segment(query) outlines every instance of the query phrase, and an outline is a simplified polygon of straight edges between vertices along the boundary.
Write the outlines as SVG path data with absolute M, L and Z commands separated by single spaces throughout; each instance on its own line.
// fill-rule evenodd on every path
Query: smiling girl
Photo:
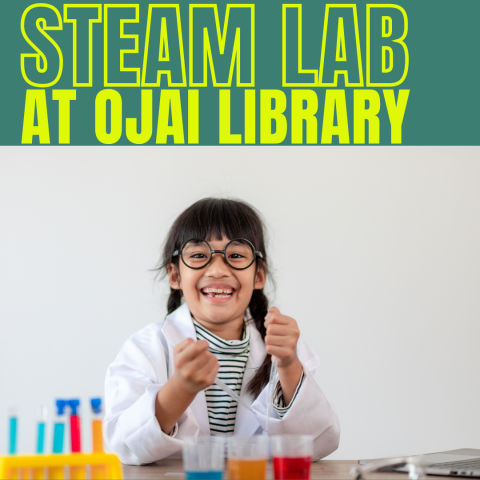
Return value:
M 130 337 L 108 370 L 106 381 L 106 413 L 104 424 L 106 442 L 125 464 L 143 464 L 181 455 L 182 437 L 194 435 L 264 434 L 268 385 L 272 354 L 277 360 L 278 378 L 269 421 L 269 434 L 308 434 L 314 437 L 314 461 L 334 452 L 338 445 L 340 429 L 336 415 L 314 378 L 320 360 L 301 339 L 296 320 L 283 314 L 275 307 L 268 308 L 268 301 L 263 292 L 268 273 L 268 266 L 263 224 L 258 214 L 250 205 L 237 200 L 208 198 L 196 202 L 179 216 L 172 227 L 165 243 L 160 270 L 168 273 L 171 290 L 165 322 L 151 324 Z M 251 410 L 238 404 L 214 383 L 217 376 L 251 405 Z

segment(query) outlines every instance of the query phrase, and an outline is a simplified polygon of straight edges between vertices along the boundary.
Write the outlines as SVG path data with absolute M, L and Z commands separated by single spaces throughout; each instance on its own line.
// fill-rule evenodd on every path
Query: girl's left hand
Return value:
M 267 353 L 275 356 L 278 360 L 277 367 L 281 369 L 289 367 L 299 362 L 297 355 L 297 344 L 300 334 L 300 332 L 295 319 L 281 314 L 277 307 L 271 307 L 268 312 L 265 318 L 265 325 L 267 332 L 265 339 L 266 349 Z

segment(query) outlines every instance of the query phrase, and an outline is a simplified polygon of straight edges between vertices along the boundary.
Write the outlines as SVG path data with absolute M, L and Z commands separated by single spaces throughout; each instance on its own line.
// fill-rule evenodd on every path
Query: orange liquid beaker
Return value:
M 230 458 L 228 460 L 229 480 L 264 480 L 266 477 L 267 460 L 263 458 L 262 459 L 248 458 L 242 459 Z

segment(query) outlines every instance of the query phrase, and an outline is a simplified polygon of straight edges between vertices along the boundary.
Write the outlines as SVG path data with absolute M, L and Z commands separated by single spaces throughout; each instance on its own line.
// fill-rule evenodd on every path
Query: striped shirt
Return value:
M 233 390 L 240 395 L 245 370 L 250 350 L 250 327 L 247 322 L 244 329 L 242 340 L 225 340 L 211 333 L 194 320 L 193 320 L 198 340 L 206 340 L 209 344 L 209 351 L 213 353 L 218 359 L 220 366 L 217 377 L 222 380 Z M 237 409 L 238 403 L 234 400 L 217 385 L 213 384 L 205 390 L 205 395 L 207 406 L 211 435 L 222 436 L 231 436 L 234 432 Z
M 250 350 L 250 326 L 247 320 L 244 328 L 242 340 L 225 340 L 213 334 L 193 320 L 198 340 L 206 340 L 209 344 L 209 351 L 215 354 L 220 364 L 220 368 L 217 376 L 227 384 L 231 389 L 240 394 L 245 370 Z M 234 433 L 237 409 L 238 403 L 220 388 L 214 384 L 207 388 L 205 392 L 211 435 L 230 436 Z M 293 397 L 289 404 L 285 405 L 282 389 L 279 380 L 275 386 L 272 404 L 281 420 L 295 400 L 304 378 L 303 372 Z

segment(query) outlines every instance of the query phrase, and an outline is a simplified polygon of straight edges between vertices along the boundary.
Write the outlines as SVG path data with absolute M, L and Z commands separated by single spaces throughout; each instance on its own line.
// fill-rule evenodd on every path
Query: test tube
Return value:
M 67 400 L 56 400 L 56 406 L 54 420 L 53 445 L 52 452 L 54 454 L 62 454 L 64 446 L 64 438 L 66 418 L 66 412 Z M 54 480 L 63 479 L 65 478 L 64 471 L 64 467 L 50 467 L 48 470 L 48 478 Z
M 10 407 L 8 411 L 9 423 L 9 454 L 14 456 L 17 452 L 17 415 L 15 407 Z M 7 472 L 9 478 L 13 480 L 18 478 L 18 469 L 12 469 Z
M 74 399 L 69 401 L 71 411 L 70 418 L 71 453 L 81 453 L 81 432 L 80 409 L 80 399 Z M 70 466 L 70 479 L 74 480 L 85 479 L 86 477 L 86 471 L 85 467 L 81 466 Z
M 102 403 L 101 398 L 91 398 L 92 416 L 92 439 L 93 453 L 101 453 L 104 451 L 103 446 L 102 421 L 103 416 L 102 413 Z M 107 478 L 106 477 L 105 467 L 100 465 L 92 465 L 90 469 L 91 479 L 94 480 Z
M 103 452 L 103 445 L 102 422 L 103 417 L 102 412 L 102 405 L 101 398 L 91 398 L 92 416 L 92 437 L 93 453 L 99 453 Z
M 44 454 L 45 432 L 45 428 L 47 420 L 48 414 L 48 408 L 45 406 L 38 406 L 38 413 L 37 436 L 37 446 L 36 450 L 37 454 Z
M 44 453 L 45 433 L 45 428 L 47 420 L 48 414 L 48 408 L 45 406 L 39 406 L 37 410 L 38 411 L 37 415 L 38 419 L 37 428 L 37 440 L 36 453 L 40 455 Z M 31 469 L 31 478 L 34 480 L 40 480 L 45 478 L 44 475 L 45 472 L 43 467 L 37 467 Z M 27 470 L 25 477 L 29 479 L 30 477 L 28 469 Z
M 59 454 L 63 453 L 64 440 L 65 424 L 65 412 L 67 401 L 63 400 L 56 400 L 56 413 L 54 421 L 53 446 L 52 452 L 55 454 Z
M 72 453 L 77 453 L 81 452 L 81 434 L 80 411 L 80 402 L 77 398 L 69 401 L 69 405 L 71 410 L 70 419 L 71 450 Z
M 15 455 L 17 452 L 17 416 L 16 409 L 12 406 L 9 410 L 9 455 Z

